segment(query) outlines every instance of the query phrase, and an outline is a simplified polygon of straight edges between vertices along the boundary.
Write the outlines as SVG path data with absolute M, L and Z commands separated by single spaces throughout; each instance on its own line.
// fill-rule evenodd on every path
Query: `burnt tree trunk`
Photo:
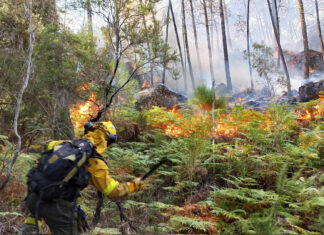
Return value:
M 221 21 L 222 38 L 223 42 L 224 59 L 226 78 L 227 84 L 227 88 L 228 92 L 231 92 L 232 90 L 232 85 L 230 72 L 229 63 L 228 51 L 227 44 L 226 33 L 225 24 L 224 13 L 223 4 L 223 0 L 219 0 L 220 19 Z
M 209 56 L 209 63 L 211 78 L 213 84 L 215 81 L 215 79 L 213 67 L 212 52 L 211 48 L 210 35 L 209 26 L 208 15 L 207 11 L 206 0 L 203 0 L 204 15 L 205 19 L 205 24 L 207 39 L 208 50 Z
M 290 78 L 287 66 L 282 49 L 279 39 L 279 37 L 277 29 L 275 25 L 274 19 L 273 19 L 272 15 L 272 11 L 271 7 L 270 2 L 271 1 L 267 0 L 269 12 L 273 29 L 274 31 L 275 36 L 278 46 L 279 52 L 284 69 L 287 80 L 287 84 L 288 96 L 291 96 L 291 85 Z
M 254 90 L 253 75 L 251 62 L 250 53 L 250 22 L 250 1 L 252 0 L 248 0 L 247 5 L 247 20 L 246 18 L 247 26 L 247 45 L 248 59 L 249 71 L 251 87 L 251 91 L 253 92 Z
M 186 52 L 189 69 L 189 70 L 192 86 L 193 91 L 195 88 L 195 84 L 193 72 L 191 60 L 190 55 L 188 40 L 187 30 L 186 25 L 185 11 L 184 0 L 181 0 L 181 4 L 182 20 L 182 27 L 184 40 L 185 50 Z
M 322 34 L 321 30 L 320 19 L 319 13 L 318 0 L 315 0 L 316 14 L 317 24 L 318 34 L 321 46 L 323 60 L 324 62 L 324 46 Z
M 176 36 L 177 42 L 179 53 L 181 64 L 183 77 L 184 81 L 185 93 L 188 94 L 188 88 L 187 81 L 186 70 L 185 70 L 183 57 L 182 50 L 181 46 L 178 32 L 177 28 L 176 21 L 174 14 L 173 8 L 171 0 L 169 0 L 169 4 L 172 17 L 172 19 Z
M 192 0 L 189 0 L 190 5 L 191 15 L 192 20 L 193 28 L 195 43 L 196 52 L 198 61 L 199 73 L 200 75 L 202 72 L 202 68 L 200 54 L 198 43 L 197 31 L 196 26 L 194 11 L 193 4 Z
M 309 56 L 309 52 L 308 41 L 306 24 L 305 19 L 304 12 L 303 1 L 302 0 L 298 0 L 299 6 L 299 11 L 301 23 L 302 34 L 303 38 L 304 54 L 304 79 L 308 79 L 310 74 L 309 69 L 309 60 L 310 60 Z

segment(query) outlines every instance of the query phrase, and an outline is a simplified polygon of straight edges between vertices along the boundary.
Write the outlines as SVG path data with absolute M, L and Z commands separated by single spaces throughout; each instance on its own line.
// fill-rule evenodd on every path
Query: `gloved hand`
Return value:
M 140 177 L 139 177 L 137 178 L 136 178 L 132 180 L 129 183 L 128 181 L 128 185 L 130 193 L 135 192 L 141 191 L 139 190 L 141 189 L 144 182 L 142 181 Z
M 87 222 L 85 213 L 84 212 L 81 208 L 79 204 L 77 211 L 78 213 L 77 219 L 78 217 L 78 223 L 77 221 L 78 228 L 78 232 L 80 233 L 87 232 L 85 231 L 90 230 L 90 228 Z

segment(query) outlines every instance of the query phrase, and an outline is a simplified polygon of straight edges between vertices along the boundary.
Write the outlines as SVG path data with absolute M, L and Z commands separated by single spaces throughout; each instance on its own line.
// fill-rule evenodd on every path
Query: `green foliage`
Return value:
M 210 110 L 214 101 L 215 101 L 215 109 L 222 108 L 223 108 L 226 106 L 227 102 L 227 98 L 225 96 L 217 97 L 216 99 L 215 90 L 216 89 L 210 89 L 205 86 L 206 85 L 200 85 L 195 88 L 194 93 L 192 100 L 193 103 L 203 107 Z
M 213 224 L 207 221 L 201 221 L 191 218 L 179 216 L 172 216 L 170 220 L 171 228 L 173 228 L 175 232 L 178 232 L 185 231 L 188 233 L 194 233 L 195 230 L 198 230 L 203 232 L 207 232 L 208 230 L 208 226 L 213 225 Z
M 140 192 L 130 195 L 123 205 L 126 215 L 132 219 L 141 220 L 133 222 L 139 234 L 211 233 L 217 229 L 220 234 L 323 234 L 324 204 L 323 176 L 324 144 L 324 126 L 322 113 L 315 111 L 324 104 L 320 100 L 297 105 L 297 109 L 306 109 L 315 114 L 310 121 L 297 120 L 296 112 L 287 105 L 272 104 L 269 110 L 261 111 L 246 110 L 243 106 L 237 105 L 230 110 L 225 109 L 227 101 L 225 97 L 215 97 L 215 91 L 204 86 L 197 87 L 192 102 L 205 110 L 187 106 L 175 111 L 155 107 L 148 111 L 140 112 L 135 109 L 134 95 L 139 89 L 140 76 L 162 65 L 172 70 L 172 61 L 177 61 L 177 56 L 162 39 L 162 25 L 156 18 L 155 6 L 160 1 L 91 1 L 93 9 L 97 8 L 108 14 L 107 25 L 101 30 L 105 37 L 104 46 L 99 48 L 96 41 L 85 30 L 77 33 L 62 28 L 49 20 L 52 16 L 48 8 L 44 13 L 39 6 L 35 4 L 34 17 L 41 16 L 39 27 L 36 32 L 31 83 L 25 93 L 18 127 L 23 137 L 24 145 L 39 151 L 48 138 L 71 138 L 72 132 L 69 109 L 72 104 L 88 99 L 90 90 L 96 92 L 98 99 L 103 100 L 107 94 L 119 91 L 109 111 L 109 118 L 114 121 L 135 122 L 140 127 L 141 135 L 138 142 L 118 143 L 112 146 L 105 156 L 109 161 L 109 173 L 122 183 L 143 175 L 155 164 L 166 156 L 170 162 L 161 166 L 147 181 Z M 9 141 L 14 140 L 11 130 L 16 96 L 25 71 L 25 56 L 28 49 L 28 33 L 24 7 L 21 1 L 3 0 L 0 4 L 0 33 L 0 61 L 0 95 L 0 123 L 1 171 L 12 156 L 11 152 L 5 157 L 6 150 L 15 148 Z M 253 66 L 273 93 L 282 76 L 275 68 L 272 51 L 264 45 L 255 44 L 251 55 Z M 106 199 L 102 215 L 101 228 L 97 228 L 97 233 L 119 233 L 116 228 L 120 227 L 120 218 L 116 204 Z M 20 183 L 39 155 L 21 152 L 14 168 L 13 176 L 10 182 L 14 186 Z M 82 191 L 80 203 L 91 219 L 95 205 L 96 191 L 90 187 Z M 216 143 L 212 145 L 212 113 L 210 109 L 215 99 Z M 18 213 L 2 211 L 0 217 L 22 216 Z M 17 209 L 20 202 L 10 197 L 10 206 Z M 76 91 L 80 86 L 91 82 L 87 91 Z M 84 1 L 78 1 L 76 6 L 84 7 Z M 3 193 L 0 198 L 10 195 Z M 138 73 L 131 77 L 135 69 Z M 142 25 L 146 18 L 146 27 Z M 127 86 L 118 91 L 127 82 Z
M 273 52 L 271 48 L 263 44 L 254 43 L 253 45 L 252 52 L 251 51 L 249 55 L 245 50 L 244 53 L 244 58 L 247 59 L 250 55 L 252 62 L 252 68 L 255 69 L 260 77 L 264 78 L 266 89 L 267 87 L 268 91 L 271 95 L 275 95 L 277 93 L 275 93 L 277 85 L 279 85 L 285 87 L 287 86 L 287 82 L 284 77 L 282 73 L 277 69 L 276 62 L 273 56 Z

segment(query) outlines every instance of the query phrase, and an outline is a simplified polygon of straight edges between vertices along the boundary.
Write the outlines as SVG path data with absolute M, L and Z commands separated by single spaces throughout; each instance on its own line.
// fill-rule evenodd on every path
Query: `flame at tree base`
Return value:
M 70 114 L 74 129 L 82 128 L 84 125 L 86 123 L 93 117 L 98 113 L 102 106 L 97 100 L 97 96 L 95 92 L 90 92 L 90 95 L 88 100 L 84 102 L 77 104 L 73 105 L 70 109 Z

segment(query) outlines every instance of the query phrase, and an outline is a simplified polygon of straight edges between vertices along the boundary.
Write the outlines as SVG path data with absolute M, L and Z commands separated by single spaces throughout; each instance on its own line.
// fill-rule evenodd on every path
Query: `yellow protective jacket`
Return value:
M 99 159 L 95 158 L 90 158 L 89 160 L 90 166 L 84 165 L 84 166 L 88 171 L 91 175 L 90 177 L 89 184 L 94 186 L 101 192 L 105 195 L 112 199 L 122 197 L 128 194 L 130 191 L 127 183 L 120 183 L 109 176 L 109 173 L 108 168 L 105 162 Z
M 89 184 L 92 185 L 109 198 L 113 199 L 122 197 L 130 193 L 129 185 L 126 183 L 120 183 L 111 177 L 110 178 L 108 167 L 104 161 L 97 158 L 90 158 L 88 161 L 90 165 L 84 164 L 85 169 L 90 173 L 90 177 Z M 96 131 L 90 132 L 82 137 L 83 138 L 87 139 L 95 146 L 95 150 L 98 154 L 103 155 L 107 150 L 107 142 L 106 137 L 104 131 L 97 129 Z M 52 149 L 55 146 L 65 141 L 54 141 L 49 144 L 48 149 Z

